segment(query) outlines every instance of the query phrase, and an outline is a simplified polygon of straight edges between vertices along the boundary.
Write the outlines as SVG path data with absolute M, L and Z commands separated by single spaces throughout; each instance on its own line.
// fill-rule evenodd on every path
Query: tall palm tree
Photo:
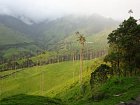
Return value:
M 78 40 L 77 41 L 81 44 L 80 55 L 80 78 L 81 88 L 82 86 L 82 79 L 83 65 L 83 55 L 84 45 L 86 40 L 83 34 L 81 34 L 78 32 L 76 32 L 76 35 L 78 35 Z M 82 87 L 81 89 L 83 90 Z
M 130 15 L 130 17 L 133 12 L 131 8 L 128 12 Z

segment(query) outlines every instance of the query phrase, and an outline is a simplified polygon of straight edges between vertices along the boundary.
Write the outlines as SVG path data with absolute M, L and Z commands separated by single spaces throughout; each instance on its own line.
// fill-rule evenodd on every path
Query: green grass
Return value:
M 55 99 L 50 98 L 41 96 L 36 96 L 21 94 L 17 95 L 11 97 L 5 98 L 1 101 L 0 105 L 64 105 L 62 101 L 61 103 L 61 100 Z
M 96 88 L 94 92 L 98 93 L 99 92 L 103 92 L 106 94 L 106 98 L 98 102 L 92 100 L 91 96 L 92 96 L 90 85 L 89 80 L 90 82 L 90 73 L 96 69 L 102 62 L 103 64 L 102 58 L 100 59 L 96 59 L 88 61 L 84 61 L 83 81 L 83 85 L 85 89 L 85 92 L 82 96 L 80 91 L 79 74 L 79 61 L 75 61 L 74 64 L 72 61 L 64 62 L 42 66 L 38 66 L 25 69 L 23 71 L 19 72 L 16 74 L 5 79 L 0 80 L 1 91 L 1 95 L 2 103 L 14 103 L 10 105 L 15 105 L 19 103 L 22 103 L 22 105 L 31 105 L 32 103 L 36 103 L 38 104 L 35 105 L 41 105 L 40 102 L 43 98 L 44 101 L 48 96 L 52 101 L 53 99 L 54 98 L 61 99 L 64 104 L 69 105 L 115 105 L 115 104 L 120 102 L 121 101 L 127 101 L 131 99 L 133 97 L 135 98 L 139 93 L 140 95 L 140 77 L 137 76 L 133 77 L 114 77 L 109 80 L 105 83 L 96 85 Z M 121 94 L 121 96 L 116 97 L 113 95 L 118 95 L 116 94 Z M 6 71 L 5 74 L 12 72 L 10 71 Z M 22 101 L 20 97 L 25 97 Z M 0 74 L 4 74 L 4 72 L 0 72 Z M 36 102 L 38 99 L 38 103 Z M 23 94 L 25 95 L 20 95 Z M 17 96 L 12 96 L 15 95 Z M 9 105 L 11 104 L 6 104 Z
M 135 76 L 133 77 L 114 77 L 106 82 L 106 83 L 98 85 L 96 85 L 96 90 L 95 88 L 94 94 L 100 92 L 105 93 L 105 98 L 103 100 L 97 101 L 93 101 L 92 96 L 92 95 L 89 82 L 89 77 L 85 77 L 85 83 L 84 81 L 85 89 L 85 94 L 81 95 L 79 89 L 80 91 L 80 84 L 76 84 L 72 87 L 71 87 L 66 91 L 68 92 L 62 92 L 56 96 L 60 98 L 63 100 L 65 100 L 65 103 L 67 103 L 67 105 L 116 105 L 118 103 L 122 102 L 126 102 L 130 100 L 132 99 L 130 98 L 136 98 L 140 93 L 140 78 L 139 76 Z M 120 94 L 120 96 L 114 96 L 117 95 Z
M 0 72 L 0 76 L 2 76 L 10 74 L 16 71 L 19 71 L 17 70 L 7 70 L 9 71 Z
M 109 104 L 110 105 L 114 105 L 123 101 L 123 102 L 127 102 L 127 101 L 132 99 L 130 98 L 134 98 L 140 94 L 140 87 L 139 83 L 140 83 L 139 77 L 123 77 L 119 78 L 114 78 L 109 81 L 99 88 L 100 91 L 105 92 L 105 93 L 107 96 L 107 98 L 99 102 L 95 102 L 95 105 L 105 105 Z M 120 96 L 115 96 L 113 95 L 117 95 L 120 94 Z
M 30 68 L 25 69 L 22 71 L 15 74 L 14 75 L 2 80 L 0 80 L 1 85 L 1 98 L 9 96 L 24 93 L 22 94 L 38 95 L 49 96 L 53 97 L 54 96 L 61 91 L 63 91 L 72 84 L 73 84 L 74 78 L 76 82 L 77 81 L 79 80 L 79 61 L 75 61 L 74 63 L 71 61 L 67 62 L 64 62 L 53 64 L 42 66 L 38 66 Z M 89 66 L 95 61 L 84 61 L 84 72 L 87 72 L 87 66 Z M 42 89 L 43 86 L 43 91 Z M 8 71 L 7 72 L 8 74 Z

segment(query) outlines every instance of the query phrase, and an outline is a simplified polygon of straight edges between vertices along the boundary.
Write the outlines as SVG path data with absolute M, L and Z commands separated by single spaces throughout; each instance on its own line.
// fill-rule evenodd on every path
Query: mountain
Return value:
M 101 16 L 97 15 L 87 16 L 77 16 L 69 15 L 71 16 L 67 16 L 51 21 L 47 22 L 49 21 L 43 23 L 44 27 L 41 29 L 39 39 L 47 44 L 52 44 L 62 40 L 71 35 L 73 35 L 78 31 L 88 36 L 98 33 L 106 29 L 114 27 L 119 24 L 119 22 L 111 19 L 105 18 Z
M 30 34 L 31 32 L 30 25 L 29 25 L 25 23 L 21 20 L 19 19 L 21 18 L 17 18 L 12 16 L 4 15 L 0 15 L 0 24 L 3 24 L 7 27 L 20 32 L 26 34 Z
M 78 16 L 70 15 L 52 20 L 46 19 L 46 20 L 39 23 L 36 23 L 31 20 L 29 20 L 25 17 L 23 18 L 19 17 L 15 17 L 4 15 L 0 15 L 0 46 L 1 50 L 0 55 L 3 57 L 5 53 L 11 51 L 10 49 L 15 50 L 15 52 L 19 52 L 19 49 L 25 49 L 21 51 L 23 51 L 35 53 L 30 55 L 34 55 L 38 50 L 40 51 L 44 49 L 50 49 L 55 50 L 56 48 L 60 50 L 59 43 L 69 39 L 69 43 L 72 40 L 68 37 L 70 37 L 73 35 L 78 31 L 83 34 L 86 35 L 87 38 L 98 34 L 99 33 L 105 30 L 111 29 L 113 27 L 117 27 L 115 26 L 119 24 L 119 22 L 112 19 L 106 18 L 99 15 L 95 15 L 95 14 L 91 16 Z M 14 54 L 10 54 L 11 57 Z M 96 40 L 94 37 L 93 40 Z M 18 47 L 18 48 L 15 47 L 19 46 Z M 107 39 L 102 39 L 105 40 Z
M 29 43 L 33 41 L 30 37 L 26 36 L 26 34 L 20 32 L 12 29 L 8 27 L 4 26 L 6 25 L 0 24 L 0 45 L 6 45 L 11 44 L 9 45 L 13 44 L 24 43 L 25 42 Z
M 23 52 L 26 53 L 30 53 L 32 49 L 33 50 L 35 49 L 37 50 L 41 49 L 37 46 L 37 42 L 36 44 L 35 41 L 31 34 L 30 29 L 28 24 L 26 24 L 20 20 L 14 17 L 2 15 L 1 17 L 0 15 L 0 58 L 5 58 L 3 59 L 7 58 L 6 59 L 13 56 L 14 55 L 19 55 Z

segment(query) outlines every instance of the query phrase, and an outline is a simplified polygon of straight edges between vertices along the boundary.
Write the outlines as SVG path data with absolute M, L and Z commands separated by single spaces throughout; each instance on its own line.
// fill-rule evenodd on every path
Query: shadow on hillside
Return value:
M 64 105 L 60 99 L 55 99 L 47 97 L 40 96 L 36 96 L 23 94 L 18 94 L 20 95 L 15 95 L 10 97 L 4 98 L 0 101 L 0 105 Z

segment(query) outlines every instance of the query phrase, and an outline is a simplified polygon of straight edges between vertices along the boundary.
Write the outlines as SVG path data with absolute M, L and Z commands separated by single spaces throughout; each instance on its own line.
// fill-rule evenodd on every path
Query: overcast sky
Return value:
M 139 19 L 140 17 L 140 0 L 0 0 L 0 14 L 16 15 L 21 16 L 25 16 L 37 21 L 50 17 L 58 17 L 71 14 L 75 14 L 90 15 L 95 13 L 103 16 L 108 17 L 115 19 L 124 19 L 128 18 L 129 14 L 128 15 L 128 10 L 131 9 L 133 10 L 133 17 L 134 15 L 136 19 Z

